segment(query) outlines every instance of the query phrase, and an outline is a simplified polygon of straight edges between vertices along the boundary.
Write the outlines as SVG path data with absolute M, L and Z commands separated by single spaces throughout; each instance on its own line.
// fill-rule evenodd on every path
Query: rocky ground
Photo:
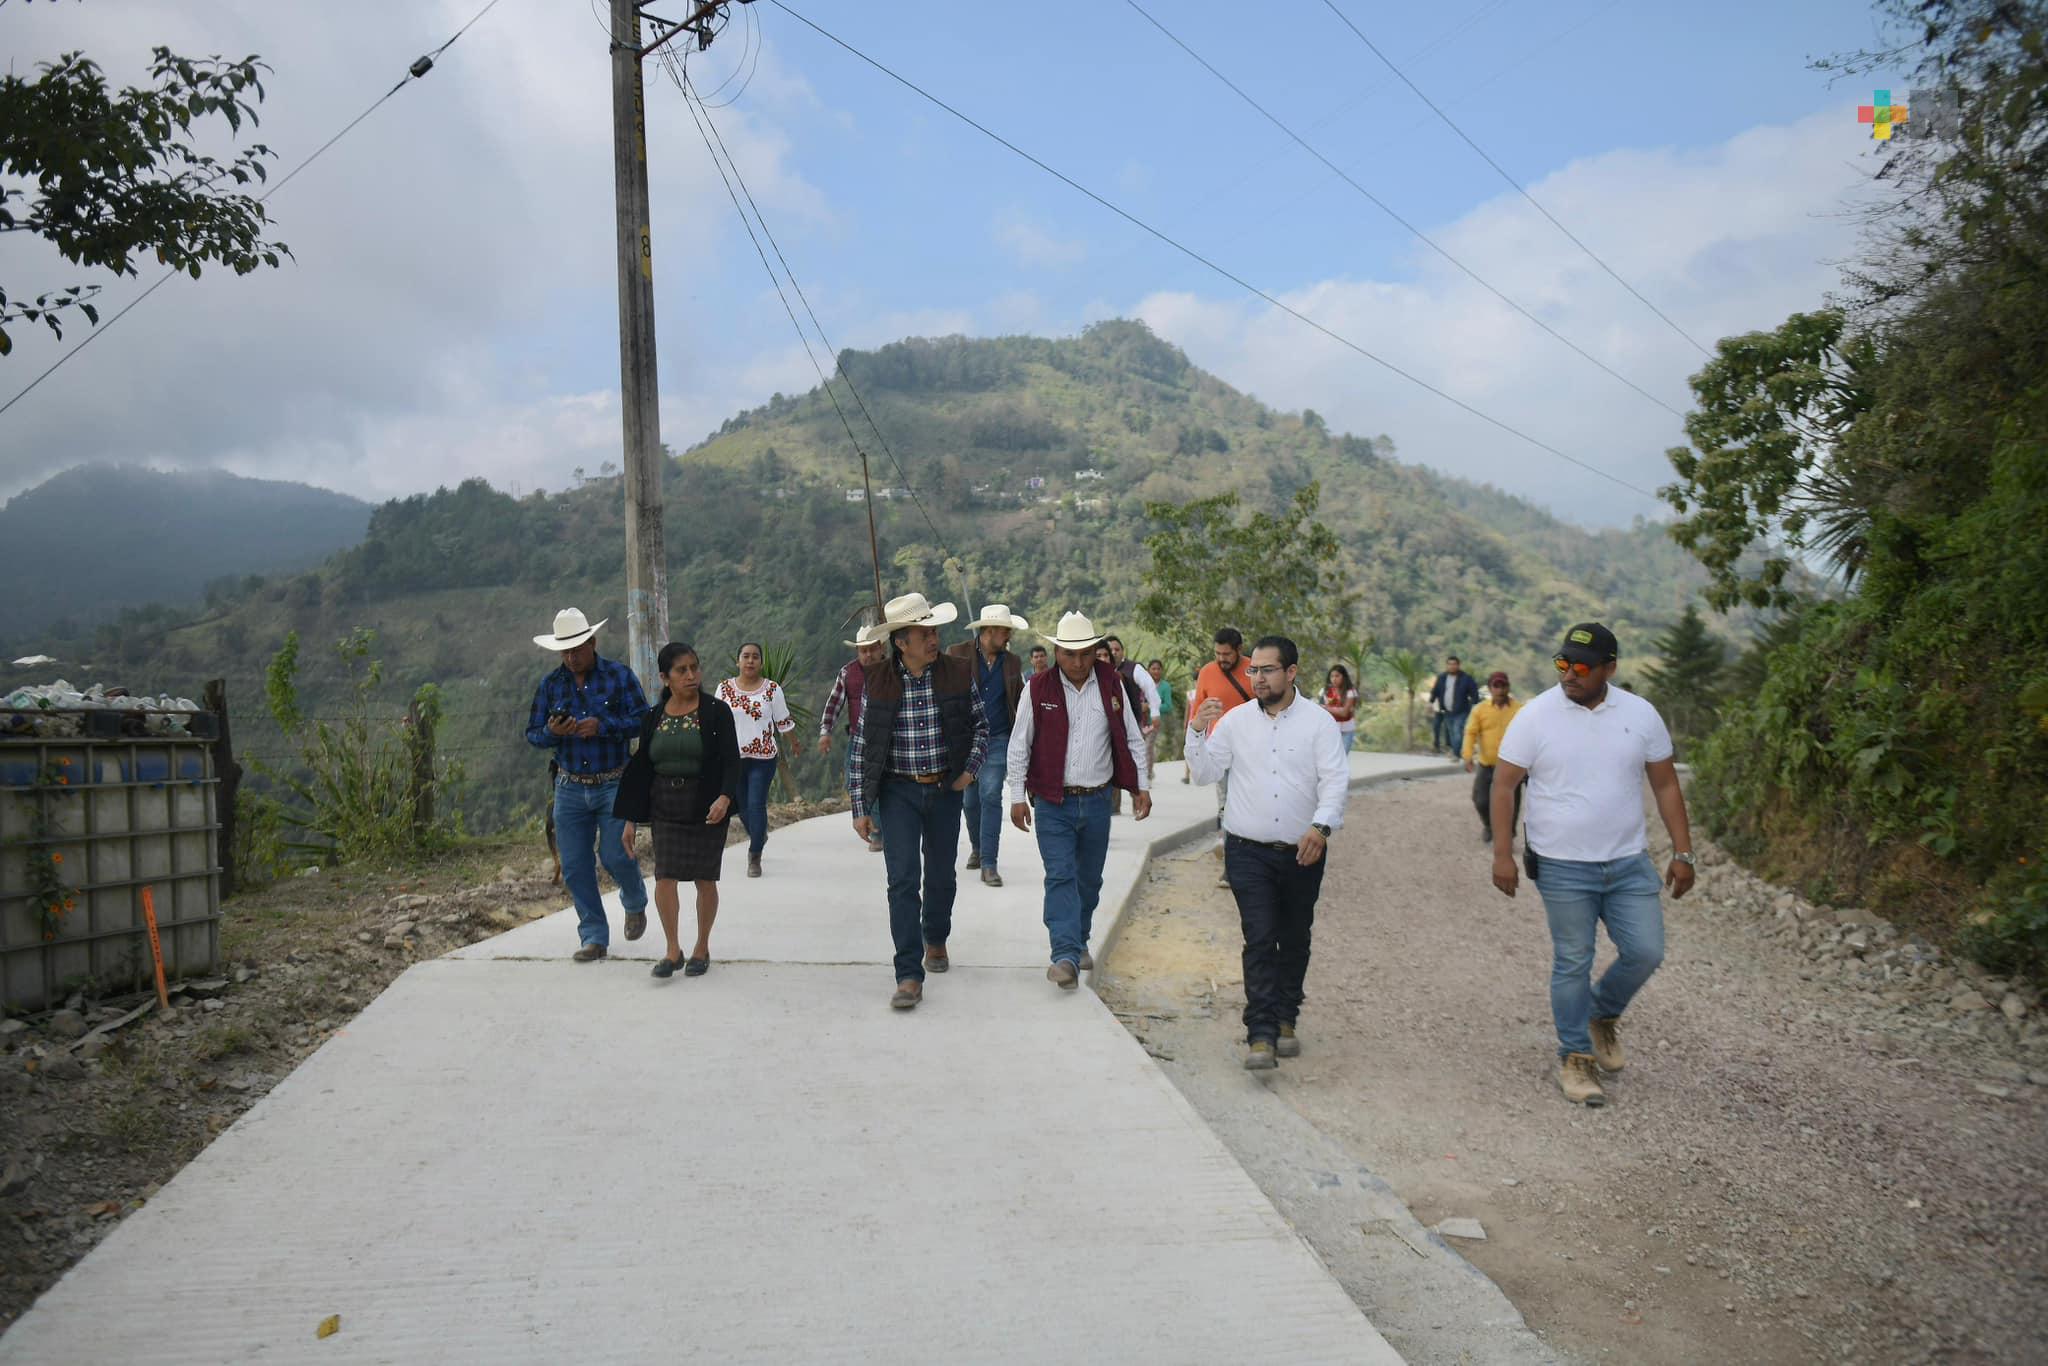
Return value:
M 222 927 L 223 966 L 219 977 L 177 984 L 168 1010 L 158 1009 L 154 996 L 98 997 L 82 991 L 53 1012 L 0 1020 L 0 1330 L 178 1170 L 411 965 L 562 908 L 568 902 L 540 836 L 528 835 L 473 842 L 422 865 L 388 870 L 339 869 L 298 877 L 227 902 Z M 771 826 L 819 814 L 833 806 L 795 804 L 771 808 Z M 651 850 L 642 842 L 643 867 L 651 867 Z M 745 840 L 734 821 L 732 843 Z
M 1394 784 L 1355 796 L 1323 890 L 1299 1058 L 1266 1075 L 1239 1070 L 1240 940 L 1233 908 L 1207 856 L 1160 860 L 1097 987 L 1262 1182 L 1289 1145 L 1331 1144 L 1387 1180 L 1425 1225 L 1475 1218 L 1486 1239 L 1449 1242 L 1500 1285 L 1550 1347 L 1568 1357 L 1636 1362 L 2031 1361 L 2048 1335 L 2048 1028 L 2033 990 L 1989 975 L 1856 909 L 1819 906 L 1751 877 L 1703 840 L 1699 888 L 1667 908 L 1668 958 L 1625 1021 L 1630 1060 L 1600 1112 L 1571 1107 L 1558 1095 L 1546 987 L 1550 951 L 1539 902 L 1527 886 L 1513 902 L 1494 891 L 1463 778 Z M 1297 1191 L 1273 1193 L 1371 1314 L 1371 1286 L 1348 1273 L 1375 1229 L 1317 1230 Z M 1402 1341 L 1412 1360 L 1436 1360 L 1425 1334 Z

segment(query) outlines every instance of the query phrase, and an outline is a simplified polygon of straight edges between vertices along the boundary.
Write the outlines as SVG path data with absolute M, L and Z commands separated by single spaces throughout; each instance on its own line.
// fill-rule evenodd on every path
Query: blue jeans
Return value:
M 962 795 L 948 783 L 924 784 L 892 775 L 882 781 L 879 804 L 894 955 L 894 981 L 925 980 L 923 945 L 943 946 L 949 938 L 957 883 L 955 863 L 961 820 Z
M 768 835 L 767 801 L 777 762 L 773 759 L 743 759 L 741 763 L 740 784 L 740 813 L 743 826 L 748 831 L 750 854 L 758 855 L 765 845 Z
M 1097 793 L 1067 794 L 1061 804 L 1034 799 L 1032 805 L 1037 841 L 1044 868 L 1043 919 L 1049 934 L 1051 961 L 1077 964 L 1088 949 L 1094 913 L 1099 902 L 1110 829 L 1110 791 Z
M 1451 713 L 1445 717 L 1445 736 L 1448 752 L 1454 757 L 1461 755 L 1463 747 L 1466 728 L 1470 712 Z
M 997 863 L 1002 829 L 1007 810 L 1003 791 L 1007 775 L 1008 732 L 999 737 L 991 736 L 986 756 L 975 783 L 963 792 L 963 815 L 971 847 L 978 854 L 983 869 L 994 869 Z
M 1247 1041 L 1277 1041 L 1281 1025 L 1296 1025 L 1305 996 L 1305 976 L 1309 965 L 1314 916 L 1328 857 L 1303 868 L 1293 850 L 1283 850 L 1225 835 L 1225 871 L 1239 911 L 1244 942 L 1242 965 L 1247 1002 L 1243 1015 Z
M 1537 857 L 1537 887 L 1547 915 L 1554 953 L 1550 992 L 1560 1055 L 1592 1052 L 1589 1020 L 1619 1017 L 1633 997 L 1662 963 L 1665 945 L 1660 875 L 1647 852 L 1608 862 L 1586 862 Z M 1595 985 L 1590 982 L 1598 923 L 1604 921 L 1619 956 Z
M 584 945 L 608 945 L 610 936 L 596 877 L 596 863 L 600 859 L 619 887 L 626 914 L 644 914 L 648 897 L 638 864 L 626 855 L 623 845 L 623 822 L 611 815 L 617 789 L 617 781 L 593 786 L 558 779 L 554 795 L 554 815 L 563 882 L 571 893 L 579 922 L 579 941 Z

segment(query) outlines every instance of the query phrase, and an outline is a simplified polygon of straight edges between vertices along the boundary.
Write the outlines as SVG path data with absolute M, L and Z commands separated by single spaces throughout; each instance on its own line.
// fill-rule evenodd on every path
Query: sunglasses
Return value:
M 1560 675 L 1570 674 L 1582 679 L 1588 677 L 1593 670 L 1602 666 L 1567 660 L 1562 654 L 1553 657 L 1553 664 Z

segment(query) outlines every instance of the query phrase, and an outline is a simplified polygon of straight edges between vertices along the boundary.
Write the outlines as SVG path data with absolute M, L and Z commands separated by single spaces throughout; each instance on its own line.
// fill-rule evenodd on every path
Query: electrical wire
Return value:
M 1659 501 L 1653 492 L 1591 464 L 1525 432 L 1405 370 L 1252 283 L 1097 193 L 806 17 L 782 0 L 767 1 L 838 47 L 1112 213 L 1224 279 L 1358 355 L 1495 428 L 1557 458 L 1655 502 Z
M 403 88 L 428 74 L 435 60 L 470 28 L 499 4 L 502 0 L 489 0 L 446 41 L 410 65 L 404 77 L 256 198 L 258 204 L 266 203 L 293 179 Z M 182 271 L 173 267 L 139 295 L 90 332 L 3 404 L 0 404 L 0 416 L 4 414 L 57 370 L 110 329 L 137 306 Z
M 1412 222 L 1405 218 L 1243 89 L 1135 0 L 1124 2 L 1199 65 L 1376 208 L 1512 310 L 1583 359 L 1673 417 L 1683 418 L 1683 413 L 1588 352 L 1482 276 Z
M 1414 82 L 1331 0 L 1323 0 L 1326 7 L 1398 78 L 1448 127 L 1511 187 L 1575 246 L 1676 333 L 1704 355 L 1714 354 L 1615 270 L 1537 200 Z

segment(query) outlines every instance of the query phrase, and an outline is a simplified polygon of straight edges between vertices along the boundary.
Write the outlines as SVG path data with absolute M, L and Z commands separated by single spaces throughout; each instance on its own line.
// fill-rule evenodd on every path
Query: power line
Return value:
M 425 76 L 431 70 L 435 60 L 472 26 L 498 4 L 500 0 L 489 1 L 441 45 L 417 59 L 409 66 L 406 75 L 256 199 L 257 203 L 264 204 L 294 178 L 408 84 Z M 173 267 L 139 295 L 80 340 L 0 407 L 1 416 L 58 369 L 109 330 L 132 310 L 181 271 Z
M 1398 78 L 1448 127 L 1509 185 L 1582 252 L 1675 332 L 1704 355 L 1713 355 L 1712 351 L 1693 337 L 1667 314 L 1615 271 L 1611 266 L 1551 213 L 1412 81 L 1332 0 L 1324 0 L 1326 7 Z
M 1383 358 L 1191 248 L 1060 171 L 791 8 L 784 0 L 769 1 L 827 40 L 1062 183 L 1219 276 L 1367 360 L 1521 441 L 1655 502 L 1656 494 L 1584 461 L 1489 414 Z
M 1135 0 L 1126 0 L 1126 4 L 1225 86 L 1379 210 L 1507 306 L 1586 361 L 1674 417 L 1685 415 L 1576 344 L 1478 273 L 1355 179 L 1196 51 Z

